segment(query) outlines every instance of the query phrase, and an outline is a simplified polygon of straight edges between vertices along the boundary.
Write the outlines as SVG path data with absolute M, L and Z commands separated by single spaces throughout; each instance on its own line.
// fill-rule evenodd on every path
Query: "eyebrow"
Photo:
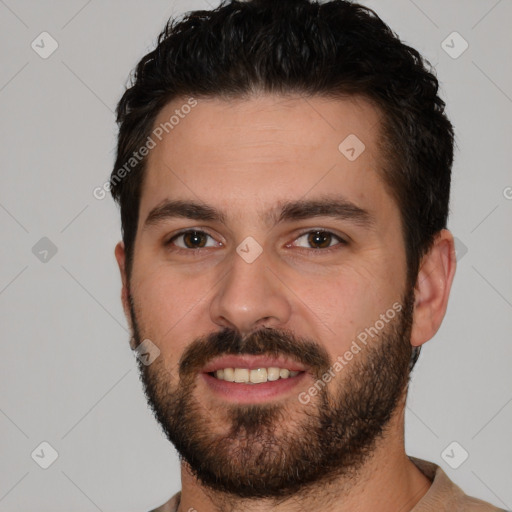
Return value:
M 322 198 L 310 200 L 299 200 L 287 202 L 280 202 L 263 216 L 264 221 L 269 225 L 276 225 L 281 223 L 319 217 L 328 217 L 338 220 L 347 221 L 368 229 L 375 225 L 375 217 L 366 210 L 360 207 L 343 197 L 336 197 L 328 196 Z M 174 218 L 183 218 L 201 221 L 212 221 L 225 224 L 227 219 L 226 214 L 215 207 L 194 201 L 172 200 L 165 200 L 150 211 L 144 223 L 144 229 Z

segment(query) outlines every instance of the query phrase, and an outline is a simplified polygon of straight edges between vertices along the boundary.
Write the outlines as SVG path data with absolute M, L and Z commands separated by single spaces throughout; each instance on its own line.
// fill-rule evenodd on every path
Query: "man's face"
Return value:
M 148 339 L 160 349 L 160 355 L 149 367 L 139 362 L 145 392 L 159 422 L 189 467 L 205 485 L 245 497 L 289 496 L 308 483 L 356 470 L 373 447 L 403 395 L 411 349 L 409 339 L 413 297 L 406 288 L 406 265 L 399 210 L 376 171 L 383 163 L 377 149 L 379 113 L 365 101 L 267 96 L 247 100 L 201 100 L 150 152 L 141 198 L 132 272 L 129 287 L 131 302 L 130 314 L 136 342 Z M 187 100 L 175 100 L 161 111 L 154 126 L 165 123 Z M 174 217 L 164 203 L 177 201 L 208 207 L 208 212 L 190 206 Z M 236 368 L 223 373 L 229 379 L 278 379 L 262 383 L 229 382 L 211 372 L 221 368 Z M 269 367 L 295 370 L 290 378 L 283 372 L 256 370 Z M 341 206 L 320 207 L 327 200 L 338 202 Z

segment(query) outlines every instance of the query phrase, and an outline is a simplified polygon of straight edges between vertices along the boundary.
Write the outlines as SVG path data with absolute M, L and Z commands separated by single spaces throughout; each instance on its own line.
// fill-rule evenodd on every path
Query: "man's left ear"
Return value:
M 449 295 L 456 268 L 456 256 L 453 236 L 449 230 L 443 229 L 437 235 L 429 252 L 423 256 L 415 287 L 415 298 L 413 322 L 411 337 L 411 345 L 419 346 L 432 338 L 438 330 L 446 312 Z

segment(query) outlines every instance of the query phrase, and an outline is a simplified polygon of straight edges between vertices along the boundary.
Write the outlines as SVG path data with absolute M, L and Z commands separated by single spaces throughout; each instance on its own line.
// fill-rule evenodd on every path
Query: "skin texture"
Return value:
M 406 262 L 399 210 L 378 174 L 380 158 L 377 148 L 379 111 L 360 98 L 339 100 L 262 94 L 241 100 L 202 99 L 150 152 L 141 200 L 132 274 L 126 277 L 124 247 L 120 241 L 115 252 L 123 280 L 122 302 L 137 343 L 148 337 L 161 351 L 153 365 L 141 369 L 148 396 L 163 411 L 170 411 L 166 396 L 182 388 L 189 378 L 190 402 L 195 404 L 195 426 L 208 425 L 207 433 L 217 440 L 229 433 L 240 407 L 215 395 L 196 371 L 185 375 L 179 361 L 195 341 L 221 341 L 214 336 L 225 328 L 247 336 L 264 327 L 291 332 L 298 341 L 311 341 L 330 363 L 347 351 L 359 333 L 374 324 L 395 302 L 403 302 L 406 294 Z M 266 510 L 382 511 L 411 510 L 428 489 L 430 483 L 408 459 L 404 450 L 403 426 L 406 389 L 398 380 L 383 391 L 385 397 L 400 390 L 400 398 L 380 434 L 376 436 L 367 455 L 339 460 L 344 472 L 278 501 L 269 496 L 252 499 L 212 489 L 198 479 L 186 461 L 182 460 L 182 494 L 180 510 Z M 372 352 L 382 363 L 387 352 L 374 351 L 374 346 L 358 353 L 329 384 L 323 397 L 316 395 L 308 406 L 298 403 L 298 392 L 307 390 L 319 376 L 310 371 L 293 391 L 268 401 L 274 413 L 265 418 L 252 410 L 252 419 L 268 426 L 274 441 L 293 438 L 308 418 L 336 407 L 334 397 L 363 388 L 353 383 L 376 378 L 367 368 Z M 455 254 L 451 232 L 443 229 L 423 261 L 413 293 L 410 335 L 402 333 L 402 341 L 418 347 L 437 332 L 444 316 L 455 269 Z M 275 224 L 264 217 L 267 211 L 291 200 L 324 198 L 340 195 L 368 212 L 374 221 L 371 226 L 324 216 Z M 217 208 L 225 214 L 224 222 L 174 218 L 144 227 L 149 212 L 166 199 L 194 201 Z M 204 249 L 186 249 L 185 236 L 174 240 L 174 246 L 164 244 L 181 230 L 194 228 L 210 235 Z M 337 148 L 349 134 L 356 134 L 366 147 L 357 159 L 350 161 Z M 336 236 L 326 242 L 333 250 L 315 248 L 304 234 L 310 230 L 328 231 L 348 242 L 340 245 Z M 249 235 L 262 247 L 262 253 L 249 264 L 235 250 Z M 187 99 L 176 99 L 159 112 L 155 125 L 166 121 Z M 386 328 L 371 343 L 384 348 L 391 338 Z M 223 453 L 231 458 L 244 439 L 235 437 Z M 395 374 L 407 371 L 403 361 L 395 370 Z M 400 326 L 398 318 L 387 326 Z

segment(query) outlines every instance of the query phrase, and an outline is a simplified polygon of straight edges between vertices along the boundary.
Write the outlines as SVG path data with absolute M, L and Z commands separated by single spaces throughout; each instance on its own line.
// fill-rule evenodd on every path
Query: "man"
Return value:
M 369 8 L 339 0 L 321 4 L 303 0 L 227 2 L 213 11 L 194 11 L 180 22 L 172 20 L 160 36 L 157 48 L 140 61 L 132 84 L 118 104 L 119 137 L 116 163 L 110 180 L 112 193 L 121 206 L 123 237 L 115 251 L 122 278 L 122 298 L 147 399 L 163 429 L 180 454 L 182 490 L 156 511 L 321 511 L 495 511 L 500 509 L 464 494 L 436 464 L 406 455 L 404 448 L 404 410 L 410 374 L 423 344 L 434 336 L 443 319 L 456 266 L 453 236 L 446 230 L 453 149 L 453 131 L 437 93 L 438 83 L 417 51 L 403 44 Z

